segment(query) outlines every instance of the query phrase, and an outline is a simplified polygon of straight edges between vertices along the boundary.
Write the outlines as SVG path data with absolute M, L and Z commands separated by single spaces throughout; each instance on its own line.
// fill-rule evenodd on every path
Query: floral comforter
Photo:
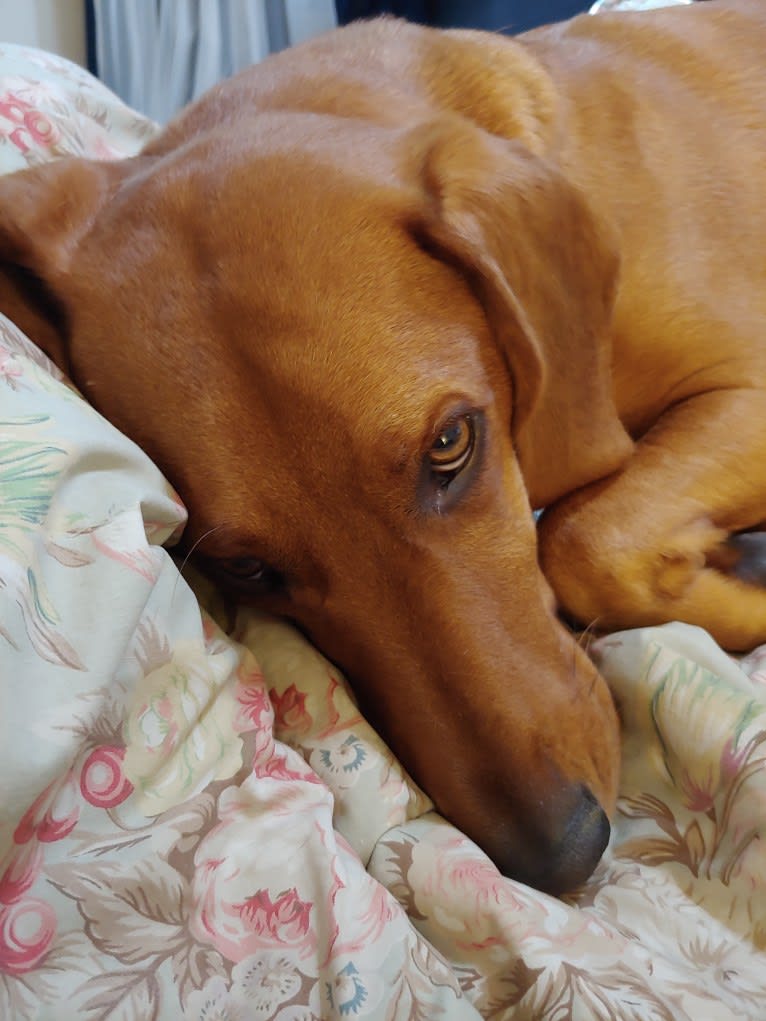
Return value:
M 288 625 L 243 612 L 227 636 L 204 610 L 163 546 L 184 524 L 182 504 L 144 454 L 91 410 L 12 324 L 0 317 L 0 1018 L 9 1021 L 250 1021 L 491 1019 L 725 1021 L 766 1019 L 766 646 L 737 664 L 699 630 L 679 625 L 615 634 L 592 648 L 621 705 L 625 731 L 621 800 L 610 849 L 588 886 L 566 903 L 502 878 L 478 848 L 437 815 L 357 710 L 339 674 Z M 134 152 L 153 130 L 85 74 L 57 58 L 0 46 L 0 159 L 6 172 L 72 150 L 105 159 Z

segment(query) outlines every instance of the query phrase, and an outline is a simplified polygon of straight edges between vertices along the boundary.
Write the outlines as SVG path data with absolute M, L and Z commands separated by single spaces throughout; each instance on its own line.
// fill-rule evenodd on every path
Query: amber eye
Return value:
M 468 462 L 473 452 L 475 440 L 475 432 L 473 420 L 470 416 L 464 415 L 450 421 L 442 429 L 436 438 L 429 452 L 429 459 L 431 470 L 438 476 L 447 476 L 452 477 L 460 471 Z

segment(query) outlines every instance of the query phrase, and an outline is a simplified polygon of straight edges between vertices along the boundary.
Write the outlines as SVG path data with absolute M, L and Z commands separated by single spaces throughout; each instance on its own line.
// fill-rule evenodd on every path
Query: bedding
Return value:
M 342 677 L 291 626 L 243 609 L 230 621 L 212 592 L 179 569 L 168 550 L 184 525 L 184 509 L 150 459 L 88 406 L 48 360 L 6 319 L 0 318 L 0 1018 L 102 1021 L 404 1019 L 758 1021 L 766 1012 L 766 646 L 736 661 L 700 630 L 677 624 L 605 636 L 590 646 L 620 705 L 624 729 L 622 790 L 610 847 L 592 879 L 575 895 L 560 901 L 503 878 L 480 850 L 438 815 L 360 714 Z M 50 55 L 3 45 L 0 49 L 0 159 L 4 173 L 69 152 L 107 159 L 134 154 L 155 129 L 81 70 Z

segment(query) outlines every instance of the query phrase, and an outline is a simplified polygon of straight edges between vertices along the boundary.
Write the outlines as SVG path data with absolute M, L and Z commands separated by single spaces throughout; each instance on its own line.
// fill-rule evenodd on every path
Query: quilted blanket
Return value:
M 11 322 L 0 318 L 0 1017 L 5 1021 L 308 1021 L 363 1018 L 375 1021 L 494 1019 L 684 1021 L 759 1021 L 766 1013 L 766 647 L 736 662 L 700 630 L 679 625 L 609 635 L 590 647 L 620 704 L 624 727 L 621 798 L 610 847 L 592 880 L 571 898 L 559 901 L 502 877 L 478 848 L 437 814 L 359 713 L 341 675 L 290 626 L 243 609 L 225 633 L 180 571 L 166 548 L 184 525 L 184 507 L 147 456 L 93 411 Z M 112 159 L 135 152 L 154 129 L 77 68 L 48 55 L 0 46 L 0 162 L 6 172 L 70 151 Z

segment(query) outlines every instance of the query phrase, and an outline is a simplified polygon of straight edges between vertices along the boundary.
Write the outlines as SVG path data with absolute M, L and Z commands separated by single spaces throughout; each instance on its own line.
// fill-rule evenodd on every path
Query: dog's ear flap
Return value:
M 57 320 L 66 307 L 68 270 L 74 252 L 123 174 L 119 163 L 101 163 L 78 158 L 65 158 L 0 178 L 0 308 L 37 342 L 56 363 L 65 369 L 67 364 L 62 325 Z
M 423 242 L 458 266 L 476 291 L 511 371 L 513 390 L 512 435 L 533 506 L 546 506 L 566 493 L 617 470 L 630 454 L 633 445 L 618 417 L 612 393 L 610 323 L 619 266 L 617 248 L 610 230 L 593 215 L 583 194 L 551 164 L 515 142 L 498 139 L 461 120 L 434 125 L 420 140 L 422 186 L 425 192 L 425 213 L 416 226 Z

